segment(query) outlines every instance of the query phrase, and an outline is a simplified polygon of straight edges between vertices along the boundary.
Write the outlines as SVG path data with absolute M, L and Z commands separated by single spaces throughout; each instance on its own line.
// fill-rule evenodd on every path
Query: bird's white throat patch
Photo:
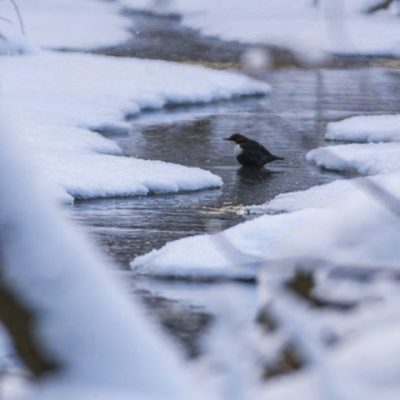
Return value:
M 233 151 L 234 151 L 234 154 L 236 157 L 240 155 L 241 153 L 242 155 L 243 150 L 241 146 L 237 144 L 236 144 Z

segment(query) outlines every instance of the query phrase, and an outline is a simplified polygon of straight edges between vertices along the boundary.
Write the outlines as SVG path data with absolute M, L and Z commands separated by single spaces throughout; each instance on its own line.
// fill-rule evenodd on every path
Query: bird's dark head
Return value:
M 234 133 L 236 134 L 233 134 L 229 137 L 223 139 L 226 140 L 231 141 L 237 144 L 241 144 L 247 142 L 249 139 L 245 136 L 239 133 Z

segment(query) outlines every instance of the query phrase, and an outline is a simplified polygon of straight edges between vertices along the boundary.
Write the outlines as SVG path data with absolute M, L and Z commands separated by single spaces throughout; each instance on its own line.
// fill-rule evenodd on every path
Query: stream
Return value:
M 160 282 L 144 279 L 135 279 L 129 272 L 129 262 L 138 256 L 178 238 L 205 233 L 212 227 L 222 230 L 254 217 L 237 213 L 245 205 L 261 204 L 281 193 L 303 189 L 347 177 L 322 170 L 306 162 L 305 155 L 309 150 L 325 144 L 324 137 L 327 122 L 354 115 L 398 112 L 400 108 L 399 100 L 400 80 L 397 74 L 386 68 L 354 68 L 307 70 L 293 68 L 270 71 L 261 77 L 273 86 L 271 94 L 261 98 L 252 98 L 203 106 L 180 107 L 156 112 L 150 112 L 130 121 L 133 130 L 126 136 L 111 136 L 123 150 L 125 156 L 166 161 L 207 169 L 222 177 L 225 186 L 219 189 L 177 194 L 81 201 L 77 201 L 71 212 L 74 220 L 83 225 L 93 239 L 110 258 L 115 261 L 132 290 L 146 305 L 145 312 L 158 321 L 177 341 L 186 355 L 193 358 L 202 353 L 204 334 L 222 312 L 218 306 L 221 295 L 229 299 L 230 293 L 238 293 L 243 300 L 236 310 L 247 321 L 252 321 L 256 312 L 256 291 L 254 285 L 233 283 L 211 284 Z M 241 132 L 261 142 L 275 154 L 284 157 L 284 161 L 275 161 L 259 172 L 242 170 L 234 158 L 232 145 L 222 139 L 235 132 Z M 141 15 L 143 25 L 147 30 L 142 34 L 150 36 L 163 22 L 162 29 L 172 30 L 171 35 L 165 35 L 166 46 L 158 45 L 160 59 L 178 29 L 180 20 Z M 128 56 L 142 54 L 146 39 L 141 39 L 135 52 L 135 40 L 130 45 Z M 241 45 L 235 50 L 230 42 L 228 55 L 224 62 L 229 62 L 229 54 L 233 54 L 232 62 L 236 61 Z M 215 45 L 195 34 L 196 41 L 206 47 Z M 154 45 L 151 49 L 153 56 L 157 49 Z M 195 52 L 193 45 L 188 52 Z M 157 39 L 162 42 L 163 36 Z

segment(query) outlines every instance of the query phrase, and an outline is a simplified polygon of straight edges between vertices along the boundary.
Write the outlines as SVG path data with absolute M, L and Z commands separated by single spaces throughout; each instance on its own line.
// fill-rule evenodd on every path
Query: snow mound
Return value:
M 328 123 L 327 129 L 326 138 L 330 140 L 337 140 L 359 142 L 396 142 L 400 141 L 400 115 L 380 115 L 376 116 L 359 116 L 353 117 L 337 122 Z
M 48 170 L 48 177 L 56 182 L 75 198 L 84 199 L 119 196 L 140 195 L 163 193 L 176 193 L 182 191 L 194 191 L 206 188 L 219 188 L 223 183 L 221 178 L 207 171 L 197 168 L 190 168 L 170 163 L 159 161 L 153 161 L 107 155 L 84 155 L 47 154 L 38 165 L 43 170 Z
M 364 185 L 364 178 L 356 178 L 345 180 L 337 180 L 330 183 L 315 186 L 305 190 L 280 194 L 271 200 L 261 205 L 257 205 L 245 207 L 245 211 L 251 214 L 255 214 L 291 212 L 309 208 L 333 208 L 345 204 L 348 199 L 363 195 L 369 197 L 370 195 Z M 399 173 L 390 173 L 377 175 L 369 178 L 367 178 L 395 195 L 400 197 L 400 190 L 397 190 L 397 184 L 400 178 Z
M 399 170 L 400 168 L 400 144 L 392 143 L 371 143 L 369 144 L 351 144 L 331 146 L 315 149 L 309 152 L 306 157 L 308 161 L 312 161 L 319 166 L 327 169 L 339 171 L 356 171 L 361 174 L 366 175 L 371 175 Z
M 220 178 L 202 170 L 158 162 L 140 161 L 132 158 L 109 156 L 120 154 L 120 150 L 114 142 L 90 130 L 90 128 L 113 127 L 128 131 L 129 124 L 123 122 L 126 114 L 135 115 L 147 109 L 159 109 L 168 105 L 205 103 L 248 95 L 266 94 L 270 89 L 266 83 L 260 83 L 235 73 L 215 71 L 201 67 L 189 66 L 168 62 L 118 58 L 80 54 L 42 53 L 35 56 L 17 57 L 1 57 L 2 75 L 2 99 L 15 128 L 20 134 L 28 151 L 36 156 L 38 164 L 46 171 L 49 182 L 56 185 L 58 196 L 65 201 L 74 197 L 95 197 L 132 195 L 219 187 L 222 183 Z
M 317 219 L 309 219 L 303 228 L 300 235 L 296 232 L 289 235 L 269 255 L 274 258 L 287 257 L 295 259 L 309 258 L 328 261 L 338 265 L 351 265 L 365 267 L 376 266 L 380 268 L 398 269 L 400 257 L 400 250 L 397 244 L 400 239 L 400 219 L 383 200 L 373 196 L 363 192 L 354 195 L 343 204 L 339 204 L 335 207 L 322 210 Z M 390 192 L 399 198 L 399 190 L 395 187 L 396 182 L 393 180 Z
M 208 234 L 186 238 L 171 242 L 160 249 L 138 257 L 131 264 L 131 268 L 135 273 L 167 278 L 176 278 L 197 279 L 201 278 L 214 279 L 224 278 L 235 279 L 255 279 L 261 266 L 260 261 L 270 252 L 292 231 L 299 229 L 304 223 L 318 217 L 321 211 L 317 210 L 309 210 L 287 215 L 264 216 L 251 221 L 240 224 L 227 230 L 222 233 L 214 235 Z
M 358 190 L 358 187 L 354 180 L 336 180 L 336 181 L 326 184 L 315 186 L 305 190 L 280 194 L 271 200 L 261 205 L 249 206 L 245 207 L 245 211 L 251 214 L 256 214 L 290 212 L 301 210 L 307 208 L 327 208 L 343 202 L 348 197 Z

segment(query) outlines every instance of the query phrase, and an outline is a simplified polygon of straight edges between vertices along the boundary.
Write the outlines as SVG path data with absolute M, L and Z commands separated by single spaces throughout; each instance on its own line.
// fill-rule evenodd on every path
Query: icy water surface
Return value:
M 323 138 L 327 122 L 352 115 L 400 111 L 398 96 L 400 85 L 399 76 L 385 69 L 362 69 L 358 70 L 332 70 L 314 71 L 290 70 L 270 73 L 266 78 L 273 88 L 272 94 L 264 98 L 251 99 L 202 107 L 179 108 L 156 113 L 151 113 L 132 121 L 132 134 L 115 138 L 127 156 L 161 160 L 208 169 L 223 178 L 224 185 L 222 189 L 180 194 L 78 202 L 73 209 L 73 217 L 88 228 L 92 236 L 109 255 L 125 270 L 135 256 L 160 247 L 170 240 L 206 232 L 210 225 L 223 229 L 243 221 L 247 218 L 236 213 L 243 205 L 260 204 L 280 193 L 302 189 L 343 177 L 322 171 L 305 161 L 305 152 L 326 143 Z M 251 320 L 256 313 L 255 286 L 232 284 L 218 285 L 190 284 L 137 280 L 127 272 L 125 276 L 132 286 L 132 290 L 143 300 L 150 315 L 159 319 L 164 327 L 175 336 L 188 356 L 197 356 L 201 351 L 202 338 L 219 314 L 218 301 L 227 289 L 239 291 L 242 302 L 233 310 Z M 285 160 L 269 164 L 268 168 L 258 172 L 242 170 L 232 156 L 232 145 L 222 139 L 238 130 L 260 141 Z

